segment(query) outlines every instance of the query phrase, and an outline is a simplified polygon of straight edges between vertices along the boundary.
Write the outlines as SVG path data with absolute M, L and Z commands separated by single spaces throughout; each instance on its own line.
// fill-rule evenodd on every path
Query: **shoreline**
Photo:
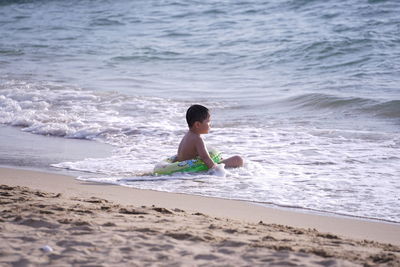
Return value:
M 109 155 L 114 148 L 110 145 L 90 140 L 63 138 L 52 136 L 48 136 L 26 132 L 23 131 L 18 127 L 0 124 L 0 166 L 21 169 L 31 169 L 40 171 L 51 172 L 52 164 L 68 161 L 76 161 L 88 158 L 100 158 Z M 69 175 L 66 171 L 61 172 Z
M 106 199 L 122 205 L 149 206 L 154 205 L 169 209 L 176 208 L 193 212 L 198 212 L 213 216 L 254 223 L 280 224 L 298 228 L 311 229 L 360 240 L 369 240 L 396 245 L 400 245 L 400 224 L 376 221 L 361 218 L 352 218 L 348 216 L 320 214 L 277 207 L 268 207 L 250 202 L 176 193 L 170 193 L 151 190 L 146 190 L 110 184 L 88 182 L 76 180 L 74 176 L 41 171 L 4 167 L 0 167 L 0 183 L 12 186 L 25 186 L 32 189 L 45 191 L 53 193 L 60 193 L 68 197 L 83 197 L 92 196 Z
M 393 221 L 384 219 L 379 219 L 371 217 L 366 217 L 362 216 L 352 215 L 342 213 L 338 213 L 330 211 L 323 211 L 309 208 L 299 207 L 282 206 L 277 204 L 269 203 L 263 203 L 241 200 L 237 200 L 240 201 L 249 202 L 250 204 L 259 205 L 263 206 L 267 208 L 273 208 L 290 211 L 297 213 L 313 214 L 319 216 L 335 217 L 348 219 L 353 220 L 358 220 L 363 221 L 380 223 L 398 225 L 400 226 L 400 222 Z
M 207 196 L 196 194 L 179 193 L 137 188 L 134 187 L 117 185 L 112 183 L 94 182 L 89 182 L 89 183 L 110 185 L 114 186 L 118 186 L 130 188 L 134 190 L 142 190 L 146 191 L 159 192 L 169 194 L 174 194 L 192 196 L 231 201 L 243 202 L 251 205 L 258 206 L 268 209 L 276 209 L 291 212 L 305 214 L 309 214 L 319 216 L 340 218 L 370 222 L 389 224 L 400 226 L 400 222 L 392 221 L 384 219 L 380 219 L 371 217 L 366 217 L 346 214 L 338 213 L 330 211 L 324 211 L 308 208 L 300 207 L 282 206 L 278 204 L 244 200 L 240 199 L 231 199 L 212 196 Z M 30 171 L 41 173 L 46 173 L 50 174 L 66 176 L 70 177 L 74 179 L 80 175 L 86 174 L 86 172 L 77 171 L 64 169 L 60 169 L 51 167 L 46 168 L 30 166 L 17 166 L 4 164 L 0 164 L 0 175 L 1 173 L 1 169 L 6 169 Z M 77 180 L 84 183 L 86 181 Z

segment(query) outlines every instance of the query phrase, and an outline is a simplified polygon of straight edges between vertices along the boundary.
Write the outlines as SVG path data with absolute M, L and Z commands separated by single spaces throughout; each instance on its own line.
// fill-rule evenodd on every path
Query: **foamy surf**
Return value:
M 113 92 L 97 92 L 42 83 L 10 81 L 1 85 L 0 103 L 1 123 L 19 127 L 25 132 L 66 138 L 83 139 L 110 144 L 115 148 L 108 157 L 55 163 L 51 167 L 88 173 L 91 181 L 104 182 L 149 189 L 220 197 L 301 207 L 319 210 L 331 210 L 352 215 L 383 218 L 394 221 L 399 221 L 395 205 L 382 211 L 381 206 L 395 201 L 397 197 L 396 188 L 390 185 L 396 182 L 395 173 L 399 171 L 397 151 L 400 146 L 400 137 L 398 133 L 351 129 L 329 128 L 299 119 L 280 117 L 254 125 L 253 121 L 233 120 L 229 126 L 225 120 L 230 117 L 223 112 L 233 108 L 227 104 L 209 103 L 214 118 L 211 133 L 205 137 L 206 143 L 221 150 L 225 156 L 238 154 L 244 157 L 249 164 L 238 170 L 230 170 L 225 177 L 201 174 L 191 176 L 179 175 L 161 177 L 143 176 L 143 172 L 149 174 L 160 160 L 175 154 L 179 141 L 186 129 L 184 114 L 188 104 L 180 101 L 151 97 L 136 97 Z M 346 103 L 324 104 L 332 108 L 346 108 Z M 304 98 L 290 101 L 304 102 Z

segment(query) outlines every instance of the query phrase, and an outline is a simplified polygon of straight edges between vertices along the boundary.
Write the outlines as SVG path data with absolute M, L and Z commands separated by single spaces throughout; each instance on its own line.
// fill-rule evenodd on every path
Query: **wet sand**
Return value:
M 28 167 L 34 169 L 50 171 L 50 165 L 62 162 L 69 161 L 73 162 L 87 158 L 99 158 L 108 156 L 114 148 L 110 145 L 105 144 L 98 142 L 93 142 L 86 140 L 64 138 L 60 138 L 52 136 L 37 135 L 22 131 L 15 127 L 7 126 L 0 124 L 0 166 L 9 166 Z
M 271 265 L 292 266 L 400 266 L 400 225 L 302 213 L 258 206 L 243 202 L 142 190 L 103 184 L 92 184 L 76 180 L 69 176 L 25 170 L 0 168 L 0 265 L 5 266 L 69 265 L 82 266 L 265 266 Z

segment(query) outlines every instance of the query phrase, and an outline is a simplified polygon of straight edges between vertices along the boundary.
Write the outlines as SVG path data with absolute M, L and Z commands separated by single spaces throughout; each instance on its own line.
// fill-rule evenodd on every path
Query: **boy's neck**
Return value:
M 200 135 L 200 133 L 199 133 L 194 129 L 190 128 L 189 131 L 190 132 L 197 135 Z

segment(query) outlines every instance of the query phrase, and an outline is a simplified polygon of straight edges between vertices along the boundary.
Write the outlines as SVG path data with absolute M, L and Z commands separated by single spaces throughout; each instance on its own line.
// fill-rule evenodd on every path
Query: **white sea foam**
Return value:
M 35 85 L 16 81 L 2 84 L 0 99 L 0 123 L 23 127 L 24 131 L 45 135 L 54 135 L 68 138 L 97 139 L 116 144 L 120 141 L 118 137 L 124 138 L 129 135 L 159 135 L 163 133 L 167 134 L 175 129 L 178 124 L 173 118 L 178 114 L 179 106 L 175 103 L 161 98 L 144 98 L 123 96 L 116 93 L 96 93 L 89 91 L 83 91 L 78 89 L 64 88 L 47 84 Z

